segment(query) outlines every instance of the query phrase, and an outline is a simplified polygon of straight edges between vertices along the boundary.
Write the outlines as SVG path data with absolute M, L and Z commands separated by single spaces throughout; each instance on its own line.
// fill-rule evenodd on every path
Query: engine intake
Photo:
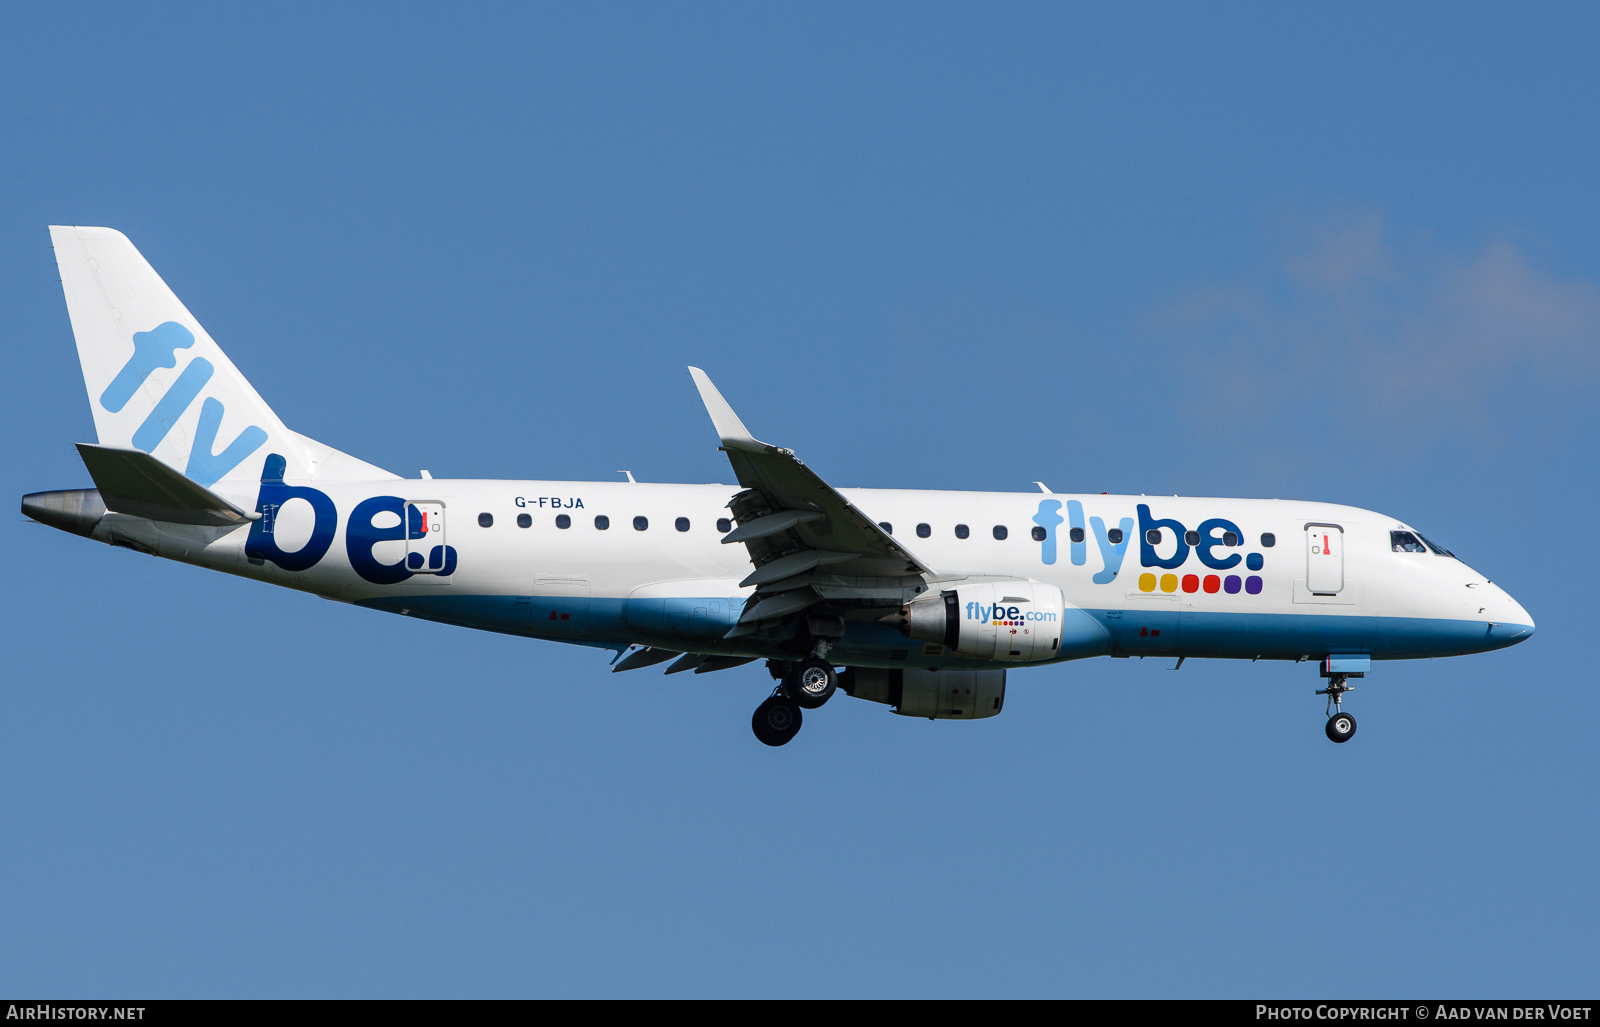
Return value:
M 917 599 L 883 620 L 911 638 L 938 643 L 961 655 L 998 662 L 1034 662 L 1053 658 L 1059 653 L 1066 608 L 1060 588 L 1039 581 L 978 582 Z

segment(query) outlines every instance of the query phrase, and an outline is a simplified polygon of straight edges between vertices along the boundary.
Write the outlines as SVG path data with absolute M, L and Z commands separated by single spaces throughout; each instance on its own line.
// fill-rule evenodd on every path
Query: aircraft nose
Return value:
M 1533 635 L 1536 627 L 1533 619 L 1523 606 L 1507 594 L 1504 601 L 1509 608 L 1508 612 L 1502 614 L 1502 618 L 1491 625 L 1489 632 L 1490 637 L 1503 645 L 1511 645 L 1525 641 Z

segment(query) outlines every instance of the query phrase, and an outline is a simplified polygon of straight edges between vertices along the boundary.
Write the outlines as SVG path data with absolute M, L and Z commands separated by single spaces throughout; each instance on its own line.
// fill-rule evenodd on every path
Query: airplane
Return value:
M 1004 493 L 833 488 L 791 450 L 756 440 L 703 370 L 688 368 L 738 485 L 453 479 L 404 478 L 288 429 L 123 233 L 106 227 L 49 228 L 98 439 L 76 446 L 95 487 L 30 493 L 20 505 L 32 520 L 108 544 L 398 615 L 611 651 L 613 673 L 668 663 L 664 673 L 712 673 L 762 660 L 776 684 L 751 717 L 757 740 L 781 747 L 838 691 L 908 717 L 976 721 L 1003 711 L 1008 671 L 1094 657 L 1296 661 L 1318 666 L 1329 740 L 1346 743 L 1357 730 L 1342 697 L 1380 661 L 1456 656 L 1502 649 L 1532 637 L 1535 621 L 1510 595 L 1410 525 L 1375 511 L 1318 502 L 1094 494 Z

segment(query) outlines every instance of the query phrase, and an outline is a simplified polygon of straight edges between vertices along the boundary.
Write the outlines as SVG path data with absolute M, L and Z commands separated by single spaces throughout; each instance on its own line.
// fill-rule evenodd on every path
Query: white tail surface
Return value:
M 110 228 L 51 226 L 50 232 L 100 445 L 143 450 L 203 486 L 229 492 L 228 485 L 258 482 L 270 453 L 284 457 L 283 476 L 290 479 L 377 480 L 399 477 L 288 429 L 126 237 Z

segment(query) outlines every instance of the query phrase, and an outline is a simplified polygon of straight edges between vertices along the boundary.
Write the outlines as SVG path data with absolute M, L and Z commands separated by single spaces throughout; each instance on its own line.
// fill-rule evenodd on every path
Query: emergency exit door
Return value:
M 1344 555 L 1342 527 L 1336 524 L 1307 524 L 1305 530 L 1307 567 L 1306 590 L 1317 595 L 1336 595 L 1344 588 Z

